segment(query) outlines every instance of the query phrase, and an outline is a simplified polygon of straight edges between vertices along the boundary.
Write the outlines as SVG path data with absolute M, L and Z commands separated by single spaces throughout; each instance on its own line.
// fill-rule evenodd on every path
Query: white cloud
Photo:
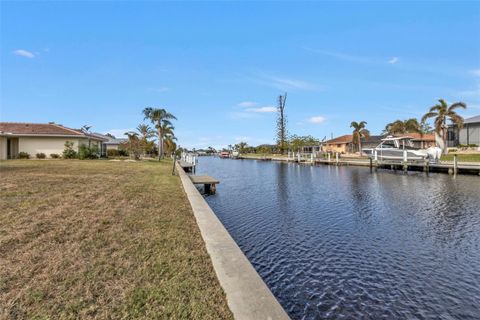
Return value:
M 470 72 L 472 75 L 480 77 L 480 69 L 473 69 L 475 70 L 471 70 Z
M 273 106 L 263 106 L 265 107 L 253 108 L 246 109 L 247 112 L 262 113 L 272 113 L 277 112 L 277 108 Z
M 254 107 L 258 105 L 258 103 L 249 101 L 243 101 L 245 102 L 241 102 L 236 105 L 240 107 L 245 107 L 249 108 Z
M 18 56 L 20 56 L 28 58 L 33 58 L 36 56 L 31 52 L 26 50 L 20 49 L 16 49 L 18 50 L 14 50 L 13 53 L 14 54 Z
M 387 62 L 390 64 L 396 64 L 399 60 L 399 58 L 398 57 L 394 57 Z
M 103 134 L 107 134 L 107 133 L 112 135 L 116 137 L 117 138 L 126 138 L 125 133 L 130 131 L 134 131 L 135 133 L 136 129 L 134 128 L 127 128 L 125 129 L 112 129 L 105 132 L 103 132 Z
M 325 117 L 321 116 L 312 116 L 314 117 L 310 117 L 308 120 L 309 123 L 318 124 L 319 124 L 323 123 L 326 119 Z

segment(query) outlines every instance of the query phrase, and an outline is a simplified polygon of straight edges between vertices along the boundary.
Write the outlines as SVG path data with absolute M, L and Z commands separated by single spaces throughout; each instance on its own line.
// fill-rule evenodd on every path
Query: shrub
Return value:
M 73 148 L 74 143 L 70 141 L 66 141 L 64 145 L 65 147 L 64 151 L 63 152 L 63 158 L 67 159 L 71 159 L 76 158 L 77 154 L 77 153 Z
M 46 157 L 45 153 L 37 153 L 36 156 L 37 159 L 45 159 Z
M 107 156 L 110 157 L 115 157 L 120 155 L 120 154 L 119 150 L 114 149 L 110 149 L 108 150 L 107 151 Z
M 58 154 L 53 153 L 49 155 L 51 156 L 50 157 L 54 159 L 56 159 L 60 158 L 60 155 Z
M 455 148 L 452 148 L 447 150 L 450 152 L 455 152 L 459 151 Z
M 18 157 L 20 159 L 29 159 L 30 157 L 30 155 L 26 152 L 19 152 Z
M 84 144 L 79 145 L 78 158 L 82 160 L 87 159 L 97 159 L 98 157 L 98 147 L 96 146 L 90 146 L 90 147 Z
M 121 156 L 128 156 L 129 154 L 127 150 L 123 149 L 119 149 L 118 151 L 118 155 Z

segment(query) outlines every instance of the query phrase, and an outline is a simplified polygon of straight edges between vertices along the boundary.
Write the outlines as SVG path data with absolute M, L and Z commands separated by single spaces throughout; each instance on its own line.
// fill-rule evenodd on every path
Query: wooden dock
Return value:
M 330 160 L 316 159 L 313 164 L 322 164 L 342 166 L 366 166 L 376 170 L 379 169 L 402 170 L 406 172 L 409 171 L 440 172 L 452 174 L 463 173 L 480 175 L 480 165 L 475 164 L 454 162 L 450 163 L 442 162 L 433 163 L 426 161 L 413 161 L 391 160 L 382 160 L 364 159 L 360 158 L 356 159 L 332 159 Z
M 215 194 L 216 190 L 216 184 L 220 184 L 220 181 L 210 176 L 206 175 L 191 175 L 189 176 L 193 184 L 203 184 L 205 193 L 210 194 Z
M 191 171 L 195 169 L 195 164 L 187 162 L 182 160 L 178 160 L 179 165 L 186 171 L 184 172 L 193 172 Z

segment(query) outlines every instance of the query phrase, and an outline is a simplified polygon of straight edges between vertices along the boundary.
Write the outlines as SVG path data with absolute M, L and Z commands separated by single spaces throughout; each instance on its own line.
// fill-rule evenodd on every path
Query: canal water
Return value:
M 215 196 L 207 196 L 206 200 L 282 305 L 293 319 L 480 319 L 480 176 L 459 176 L 455 178 L 446 174 L 398 173 L 387 171 L 370 172 L 366 167 L 307 166 L 266 161 L 238 160 L 203 157 L 199 162 L 197 173 L 208 173 L 221 181 Z

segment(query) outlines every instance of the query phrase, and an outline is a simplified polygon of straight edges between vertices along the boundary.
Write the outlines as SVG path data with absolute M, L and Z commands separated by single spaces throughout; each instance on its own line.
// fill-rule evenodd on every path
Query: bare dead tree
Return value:
M 281 153 L 284 154 L 287 149 L 287 134 L 288 136 L 287 127 L 287 121 L 286 116 L 284 112 L 285 108 L 285 104 L 287 96 L 287 92 L 282 96 L 281 94 L 278 98 L 278 107 L 277 130 L 277 144 Z

